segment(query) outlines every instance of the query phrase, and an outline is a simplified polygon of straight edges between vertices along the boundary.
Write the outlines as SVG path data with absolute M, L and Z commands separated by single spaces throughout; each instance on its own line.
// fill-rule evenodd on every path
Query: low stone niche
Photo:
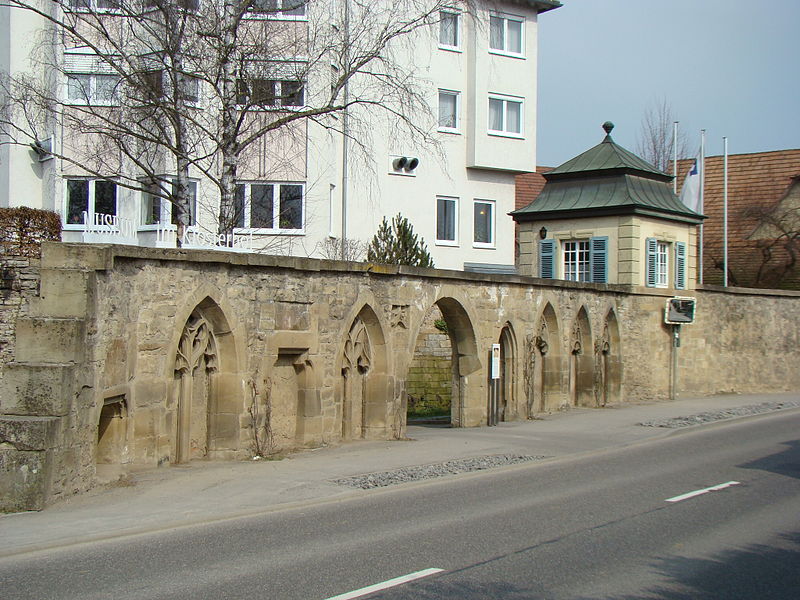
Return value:
M 124 396 L 117 396 L 106 398 L 100 412 L 98 427 L 98 435 L 96 451 L 96 470 L 97 478 L 100 483 L 118 480 L 123 474 L 123 465 L 126 461 L 127 437 L 127 404 Z

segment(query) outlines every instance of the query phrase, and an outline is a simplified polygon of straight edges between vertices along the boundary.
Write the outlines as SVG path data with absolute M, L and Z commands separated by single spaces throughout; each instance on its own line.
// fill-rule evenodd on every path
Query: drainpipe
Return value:
M 349 21 L 350 15 L 349 0 L 344 0 L 344 41 L 343 62 L 346 78 L 343 91 L 344 105 L 342 128 L 343 143 L 342 154 L 342 180 L 341 203 L 341 260 L 347 260 L 347 214 L 348 190 L 349 126 L 349 59 L 350 55 L 349 46 L 350 41 L 349 30 Z

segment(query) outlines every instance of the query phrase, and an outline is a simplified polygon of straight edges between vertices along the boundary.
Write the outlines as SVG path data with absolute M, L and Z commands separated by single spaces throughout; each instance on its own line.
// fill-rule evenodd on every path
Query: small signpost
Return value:
M 671 373 L 671 382 L 670 399 L 675 400 L 677 396 L 678 378 L 678 349 L 680 346 L 680 331 L 681 325 L 694 323 L 696 299 L 691 297 L 674 297 L 667 300 L 664 313 L 664 322 L 672 327 L 672 338 L 673 340 L 671 352 L 672 356 Z
M 500 376 L 500 344 L 496 343 L 492 345 L 491 354 L 491 385 L 487 421 L 487 425 L 492 426 L 497 425 L 497 419 L 498 387 Z

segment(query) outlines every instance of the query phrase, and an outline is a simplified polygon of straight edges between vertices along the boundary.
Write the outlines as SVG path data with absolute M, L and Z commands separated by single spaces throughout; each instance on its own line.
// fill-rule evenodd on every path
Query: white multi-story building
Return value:
M 249 63 L 270 63 L 272 71 L 244 77 L 245 66 L 236 75 L 237 104 L 248 105 L 248 118 L 257 121 L 259 107 L 291 113 L 326 105 L 341 65 L 356 62 L 360 50 L 382 46 L 381 58 L 365 64 L 336 94 L 336 101 L 356 101 L 349 109 L 301 119 L 262 135 L 240 153 L 236 177 L 234 243 L 241 249 L 317 257 L 337 257 L 341 238 L 368 243 L 382 220 L 400 213 L 411 221 L 417 234 L 424 239 L 437 267 L 455 269 L 514 264 L 514 176 L 535 166 L 538 14 L 560 6 L 558 1 L 520 0 L 411 4 L 382 0 L 367 20 L 344 0 L 293 5 L 287 0 L 244 3 L 253 27 L 276 27 L 306 48 L 289 56 L 247 57 Z M 51 119 L 52 127 L 10 121 L 5 129 L 18 143 L 0 145 L 0 206 L 28 206 L 53 210 L 63 215 L 63 239 L 168 246 L 176 244 L 173 205 L 158 193 L 149 193 L 144 176 L 136 177 L 140 154 L 119 162 L 126 166 L 112 168 L 87 130 L 76 132 L 82 123 Z M 59 31 L 44 53 L 42 33 L 55 29 L 48 16 L 76 18 L 91 12 L 112 23 L 121 4 L 112 0 L 62 0 L 35 11 L 37 0 L 25 7 L 0 6 L 0 72 L 14 78 L 26 73 L 46 82 L 64 114 L 91 105 L 102 107 L 124 102 L 120 86 L 131 67 L 118 68 L 111 53 L 99 59 L 96 52 Z M 188 194 L 192 200 L 190 229 L 184 245 L 216 245 L 220 188 L 218 147 L 197 141 L 195 152 L 204 156 L 189 165 Z M 182 101 L 199 115 L 219 99 L 205 88 L 219 83 L 184 74 Z M 386 44 L 358 43 L 372 35 L 379 40 L 381 15 L 403 26 L 397 10 L 407 6 L 425 16 Z M 159 95 L 168 94 L 175 85 L 162 68 L 135 75 Z M 148 163 L 166 195 L 176 168 L 161 155 L 161 170 Z M 340 42 L 320 41 L 324 28 Z M 198 3 L 182 0 L 181 8 L 197 11 Z M 146 0 L 142 6 L 153 8 L 163 0 Z M 76 156 L 94 156 L 92 167 Z

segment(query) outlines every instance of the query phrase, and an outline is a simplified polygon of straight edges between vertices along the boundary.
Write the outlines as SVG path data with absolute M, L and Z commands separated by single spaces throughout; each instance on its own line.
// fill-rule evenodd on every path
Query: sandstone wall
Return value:
M 4 355 L 0 383 L 0 508 L 37 508 L 60 497 L 88 489 L 97 481 L 98 465 L 162 465 L 200 458 L 232 459 L 360 438 L 395 438 L 404 435 L 407 375 L 425 317 L 435 305 L 448 325 L 458 375 L 452 390 L 454 425 L 473 426 L 487 423 L 489 349 L 503 337 L 506 357 L 502 384 L 508 420 L 573 405 L 598 406 L 611 402 L 667 399 L 670 395 L 671 329 L 662 323 L 666 296 L 649 289 L 537 280 L 528 278 L 229 253 L 52 243 L 43 246 L 40 290 L 25 315 L 1 326 L 15 329 L 16 347 Z M 683 327 L 679 351 L 679 395 L 800 389 L 799 349 L 800 294 L 707 289 L 697 290 L 697 323 Z

